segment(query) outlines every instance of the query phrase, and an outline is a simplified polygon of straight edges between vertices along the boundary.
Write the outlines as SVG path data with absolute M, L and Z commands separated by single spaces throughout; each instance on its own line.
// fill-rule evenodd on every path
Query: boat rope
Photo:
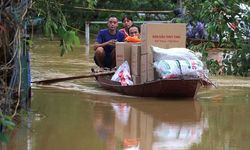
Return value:
M 199 81 L 202 87 L 203 86 L 204 87 L 203 79 L 201 78 L 199 78 Z
M 206 80 L 216 88 L 218 87 L 208 78 L 209 77 L 204 76 Z

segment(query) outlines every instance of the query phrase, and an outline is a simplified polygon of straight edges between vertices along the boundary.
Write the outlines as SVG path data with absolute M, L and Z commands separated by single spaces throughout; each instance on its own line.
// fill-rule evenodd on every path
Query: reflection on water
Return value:
M 115 128 L 114 134 L 116 138 L 120 141 L 122 149 L 127 149 L 129 148 L 145 150 L 172 149 L 187 149 L 194 144 L 198 144 L 201 140 L 201 136 L 204 130 L 208 129 L 207 123 L 202 116 L 201 107 L 198 102 L 194 101 L 174 101 L 170 102 L 154 101 L 147 100 L 147 102 L 141 100 L 141 102 L 135 102 L 127 104 L 123 103 L 117 103 L 116 105 L 119 109 L 115 108 L 115 116 L 116 116 L 114 124 Z M 125 123 L 125 119 L 127 122 Z
M 113 110 L 114 108 L 116 118 L 122 123 L 122 124 L 127 125 L 127 124 L 129 117 L 131 107 L 125 103 L 111 103 Z
M 53 150 L 57 149 L 64 150 L 72 149 L 77 150 L 87 149 L 96 150 L 123 150 L 134 149 L 147 150 L 170 149 L 191 149 L 218 150 L 231 148 L 240 150 L 248 149 L 250 136 L 250 121 L 249 117 L 250 113 L 249 97 L 249 90 L 243 89 L 232 88 L 224 95 L 225 89 L 218 89 L 200 92 L 197 100 L 187 100 L 160 99 L 101 95 L 89 94 L 73 91 L 58 90 L 51 88 L 42 88 L 40 89 L 33 89 L 32 106 L 32 113 L 29 114 L 27 123 L 24 124 L 16 131 L 12 140 L 5 149 L 12 150 Z M 218 95 L 214 101 L 213 95 Z
M 21 140 L 26 142 L 19 143 L 19 138 L 15 136 L 8 148 L 10 150 L 18 149 L 40 150 L 44 149 L 49 150 L 59 149 L 64 150 L 72 149 L 76 150 L 85 149 L 97 150 L 102 149 L 107 150 L 124 149 L 138 149 L 143 150 L 160 149 L 187 148 L 196 143 L 197 145 L 201 140 L 201 135 L 208 127 L 204 120 L 201 105 L 196 101 L 191 100 L 179 101 L 170 100 L 166 101 L 148 98 L 147 99 L 129 98 L 109 96 L 87 95 L 72 91 L 70 92 L 48 88 L 49 89 L 34 89 L 32 101 L 32 113 L 30 113 L 28 118 L 31 120 L 29 126 L 21 126 L 17 135 L 23 136 Z M 175 144 L 179 143 L 177 148 Z

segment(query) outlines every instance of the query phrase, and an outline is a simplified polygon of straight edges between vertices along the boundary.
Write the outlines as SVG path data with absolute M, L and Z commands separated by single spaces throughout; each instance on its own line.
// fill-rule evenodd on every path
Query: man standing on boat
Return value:
M 109 28 L 100 30 L 96 38 L 96 43 L 95 41 L 94 48 L 95 52 L 94 59 L 95 63 L 100 67 L 114 68 L 116 66 L 115 57 L 115 42 L 123 42 L 124 40 L 124 35 L 123 33 L 118 31 L 117 29 L 118 25 L 118 21 L 117 17 L 113 16 L 109 16 L 107 24 L 108 27 Z

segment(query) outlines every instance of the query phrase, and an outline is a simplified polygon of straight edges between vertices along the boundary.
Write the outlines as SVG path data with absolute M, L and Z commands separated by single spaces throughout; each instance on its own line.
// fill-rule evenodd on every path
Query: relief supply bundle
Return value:
M 112 77 L 111 80 L 114 81 L 120 82 L 122 86 L 133 85 L 133 82 L 131 78 L 129 65 L 127 61 L 126 61 L 122 64 L 121 64 L 115 73 Z

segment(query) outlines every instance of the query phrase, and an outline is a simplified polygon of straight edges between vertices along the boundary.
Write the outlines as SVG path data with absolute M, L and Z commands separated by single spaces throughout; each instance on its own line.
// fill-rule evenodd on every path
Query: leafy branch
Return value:
M 15 126 L 15 123 L 13 122 L 11 117 L 6 115 L 3 115 L 1 109 L 0 112 L 0 141 L 4 143 L 8 143 L 9 141 L 9 136 L 5 133 L 3 129 L 8 130 L 13 130 Z
M 44 21 L 43 27 L 45 36 L 51 38 L 49 39 L 53 40 L 56 34 L 61 40 L 61 45 L 60 43 L 61 51 L 61 56 L 62 56 L 66 53 L 73 50 L 73 45 L 80 45 L 80 40 L 76 33 L 76 31 L 74 31 L 69 28 L 67 28 L 68 26 L 65 16 L 62 11 L 61 6 L 59 2 L 55 0 L 39 0 L 34 3 L 33 7 L 37 12 L 37 14 L 41 17 L 45 18 Z

